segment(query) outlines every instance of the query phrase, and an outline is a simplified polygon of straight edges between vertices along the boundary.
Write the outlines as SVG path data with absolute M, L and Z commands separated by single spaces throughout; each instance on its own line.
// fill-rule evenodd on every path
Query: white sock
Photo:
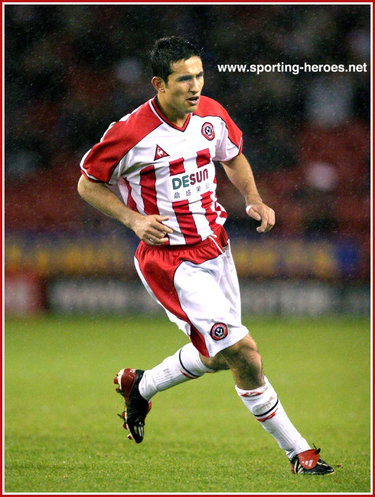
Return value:
M 289 419 L 278 398 L 277 394 L 265 376 L 265 385 L 253 390 L 243 390 L 235 386 L 236 390 L 245 405 L 255 417 L 262 424 L 263 428 L 273 436 L 278 443 L 281 449 L 285 451 L 290 460 L 296 455 L 311 448 L 307 442 L 296 429 Z
M 139 389 L 140 393 L 146 400 L 150 400 L 157 392 L 165 390 L 171 387 L 189 380 L 197 378 L 208 372 L 213 371 L 204 365 L 200 358 L 198 350 L 190 343 L 184 346 L 173 355 L 166 358 L 163 362 L 151 369 L 145 371 L 142 379 L 139 385 Z

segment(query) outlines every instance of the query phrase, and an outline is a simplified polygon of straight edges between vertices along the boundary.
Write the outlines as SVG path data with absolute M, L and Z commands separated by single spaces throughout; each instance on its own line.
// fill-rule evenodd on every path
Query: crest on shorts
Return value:
M 212 327 L 210 332 L 210 336 L 216 341 L 224 339 L 228 334 L 228 330 L 227 326 L 223 323 L 215 323 Z
M 202 127 L 201 131 L 204 137 L 210 141 L 214 139 L 215 135 L 214 129 L 213 125 L 209 122 L 205 122 L 202 126 Z
M 162 149 L 159 145 L 156 145 L 154 160 L 154 161 L 160 159 L 164 157 L 168 157 L 170 155 Z

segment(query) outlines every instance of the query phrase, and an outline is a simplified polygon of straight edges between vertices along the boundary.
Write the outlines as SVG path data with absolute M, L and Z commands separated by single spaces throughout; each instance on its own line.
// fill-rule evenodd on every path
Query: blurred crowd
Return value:
M 312 235 L 355 237 L 364 247 L 369 247 L 370 142 L 369 138 L 370 44 L 370 6 L 356 4 L 238 5 L 97 5 L 9 4 L 5 6 L 5 61 L 6 229 L 11 230 L 114 230 L 114 223 L 97 214 L 79 199 L 76 190 L 81 156 L 101 137 L 107 126 L 154 95 L 147 57 L 155 39 L 174 34 L 185 36 L 201 49 L 205 70 L 205 94 L 219 100 L 244 132 L 244 151 L 252 164 L 262 197 L 276 210 L 278 223 L 275 236 Z M 367 72 L 325 73 L 219 73 L 217 64 L 275 64 L 279 62 L 294 64 L 367 64 Z M 243 201 L 218 167 L 220 198 L 230 214 L 229 228 L 235 232 L 243 230 L 245 214 Z

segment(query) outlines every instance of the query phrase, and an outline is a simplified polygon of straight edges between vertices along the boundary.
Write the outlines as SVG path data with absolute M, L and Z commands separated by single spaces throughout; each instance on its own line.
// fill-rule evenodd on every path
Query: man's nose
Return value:
M 190 90 L 191 91 L 195 92 L 199 92 L 200 91 L 200 87 L 197 78 L 193 78 L 191 83 Z

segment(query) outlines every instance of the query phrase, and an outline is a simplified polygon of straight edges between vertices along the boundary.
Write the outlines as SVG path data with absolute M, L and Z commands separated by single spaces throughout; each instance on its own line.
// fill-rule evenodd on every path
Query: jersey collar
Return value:
M 191 117 L 191 113 L 189 113 L 185 122 L 182 127 L 180 127 L 176 125 L 167 119 L 166 117 L 161 111 L 157 103 L 157 94 L 150 102 L 150 104 L 155 113 L 157 114 L 160 119 L 170 126 L 177 130 L 181 131 L 185 131 L 190 121 Z

